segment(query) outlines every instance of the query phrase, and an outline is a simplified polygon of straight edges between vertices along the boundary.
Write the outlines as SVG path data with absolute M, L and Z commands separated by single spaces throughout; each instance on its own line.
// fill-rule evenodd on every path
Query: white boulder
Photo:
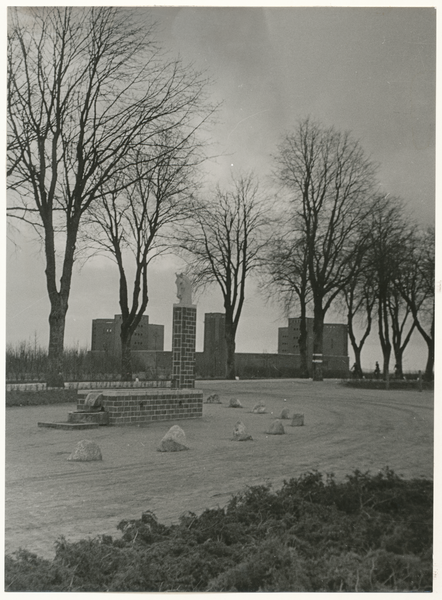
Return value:
M 271 424 L 267 433 L 273 435 L 280 435 L 285 434 L 285 431 L 283 425 L 279 419 L 275 419 Z
M 304 424 L 304 415 L 302 414 L 294 414 L 292 418 L 291 426 L 303 426 Z
M 101 451 L 99 447 L 95 442 L 88 440 L 81 440 L 77 445 L 75 449 L 68 458 L 69 461 L 102 461 L 102 456 Z
M 281 412 L 279 419 L 286 420 L 290 419 L 290 409 L 286 408 L 284 408 Z
M 239 421 L 238 421 L 235 426 L 233 432 L 233 440 L 236 441 L 248 441 L 253 439 L 251 435 L 247 433 L 246 428 L 243 422 Z
M 162 439 L 159 446 L 157 450 L 161 452 L 174 452 L 188 450 L 186 443 L 186 437 L 184 431 L 177 425 L 173 425 L 169 430 Z

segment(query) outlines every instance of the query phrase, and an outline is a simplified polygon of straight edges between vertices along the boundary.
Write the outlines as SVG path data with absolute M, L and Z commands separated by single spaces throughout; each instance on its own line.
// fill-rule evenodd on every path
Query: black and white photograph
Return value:
M 436 6 L 389 6 L 73 4 L 9 6 L 4 10 L 6 157 L 5 229 L 4 592 L 115 594 L 125 598 L 134 593 L 437 593 L 442 566 L 438 561 L 435 490 L 438 469 L 434 413 L 435 381 L 435 306 L 442 279 L 436 276 Z

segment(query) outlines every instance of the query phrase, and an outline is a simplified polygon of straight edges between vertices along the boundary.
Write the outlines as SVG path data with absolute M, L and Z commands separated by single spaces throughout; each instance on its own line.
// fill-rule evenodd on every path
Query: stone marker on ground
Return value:
M 242 404 L 241 403 L 238 399 L 234 398 L 231 398 L 229 402 L 229 407 L 232 408 L 243 408 Z
M 263 402 L 260 402 L 254 406 L 252 410 L 253 413 L 260 414 L 265 414 L 266 412 L 266 407 Z
M 235 426 L 233 432 L 233 440 L 236 441 L 249 441 L 253 440 L 252 436 L 251 435 L 247 433 L 245 425 L 240 421 L 238 421 Z
M 177 425 L 173 425 L 169 430 L 162 439 L 159 446 L 157 450 L 161 452 L 174 452 L 188 450 L 188 448 L 186 445 L 186 437 L 184 431 Z
M 279 419 L 275 419 L 271 424 L 267 433 L 273 435 L 281 435 L 285 433 L 285 431 L 283 425 Z
M 302 414 L 294 414 L 292 418 L 291 426 L 303 426 L 304 424 L 304 415 Z
M 222 403 L 220 399 L 219 400 L 219 395 L 215 393 L 213 393 L 206 398 L 205 403 Z
M 290 419 L 290 409 L 286 408 L 284 408 L 281 412 L 280 416 L 279 418 L 284 420 L 289 419 Z
M 81 440 L 77 445 L 75 449 L 72 453 L 68 458 L 69 461 L 102 461 L 102 456 L 101 451 L 99 447 L 95 442 L 88 440 Z

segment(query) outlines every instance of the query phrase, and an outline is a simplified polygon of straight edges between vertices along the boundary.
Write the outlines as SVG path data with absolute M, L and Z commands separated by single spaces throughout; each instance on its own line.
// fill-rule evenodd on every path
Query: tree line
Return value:
M 345 312 L 356 365 L 362 374 L 361 349 L 376 322 L 383 355 L 383 371 L 387 375 L 392 354 L 398 371 L 402 373 L 402 358 L 413 331 L 417 328 L 428 346 L 426 377 L 432 378 L 434 355 L 434 229 L 422 230 L 410 216 L 401 200 L 379 191 L 375 165 L 367 158 L 359 142 L 350 135 L 307 118 L 283 136 L 272 157 L 272 186 L 265 191 L 253 173 L 239 174 L 227 188 L 220 185 L 206 193 L 201 167 L 207 156 L 207 132 L 217 108 L 210 100 L 210 82 L 207 76 L 168 56 L 155 40 L 155 29 L 128 10 L 111 7 L 10 8 L 7 59 L 8 216 L 30 225 L 44 245 L 46 286 L 50 302 L 47 382 L 51 385 L 62 385 L 64 334 L 75 259 L 102 251 L 116 262 L 119 275 L 119 301 L 121 312 L 122 380 L 132 378 L 131 340 L 149 301 L 148 266 L 158 254 L 174 251 L 185 260 L 195 286 L 217 285 L 222 294 L 226 318 L 227 378 L 235 378 L 235 339 L 246 295 L 246 280 L 252 274 L 262 281 L 262 289 L 287 308 L 299 310 L 301 321 L 300 351 L 305 376 L 308 372 L 305 318 L 314 315 L 313 380 L 322 380 L 323 321 L 331 307 Z

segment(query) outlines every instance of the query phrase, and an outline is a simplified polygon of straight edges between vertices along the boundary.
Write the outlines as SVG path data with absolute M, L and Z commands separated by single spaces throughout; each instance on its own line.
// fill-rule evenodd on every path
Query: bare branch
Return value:
M 245 299 L 245 289 L 247 277 L 258 268 L 267 240 L 264 232 L 268 224 L 267 211 L 253 173 L 234 178 L 231 188 L 225 191 L 217 188 L 213 197 L 208 200 L 195 202 L 193 218 L 188 226 L 182 229 L 179 244 L 183 254 L 189 265 L 189 271 L 196 286 L 201 288 L 214 283 L 218 285 L 223 296 L 226 317 L 227 371 L 228 378 L 233 378 L 235 374 L 234 358 L 236 333 Z
M 9 214 L 18 215 L 42 229 L 46 260 L 46 282 L 51 305 L 50 356 L 60 356 L 62 350 L 65 319 L 77 246 L 81 243 L 84 215 L 108 193 L 110 182 L 119 182 L 120 191 L 131 186 L 127 173 L 133 173 L 135 178 L 144 178 L 145 172 L 136 173 L 137 151 L 154 158 L 157 151 L 163 156 L 170 155 L 170 144 L 175 144 L 183 152 L 190 151 L 197 130 L 206 123 L 214 109 L 206 102 L 205 89 L 208 81 L 203 75 L 163 56 L 152 39 L 152 25 L 139 17 L 137 12 L 113 7 L 10 8 L 7 63 L 8 73 L 7 113 Z M 161 135 L 166 141 L 163 149 L 157 144 Z M 160 221 L 169 219 L 166 213 L 160 215 Z M 61 264 L 61 278 L 57 272 L 57 264 Z M 141 268 L 140 277 L 144 277 L 145 268 Z M 178 138 L 173 134 L 178 128 L 180 132 Z M 23 211 L 16 211 L 21 204 Z
M 375 166 L 365 157 L 361 146 L 347 133 L 341 133 L 332 128 L 326 128 L 306 118 L 299 123 L 294 132 L 285 135 L 275 156 L 275 178 L 290 192 L 290 206 L 293 216 L 294 237 L 302 241 L 305 253 L 309 284 L 314 302 L 314 353 L 322 356 L 324 316 L 334 300 L 355 274 L 351 266 L 355 264 L 354 257 L 361 245 L 360 233 L 361 225 L 370 211 L 375 182 Z M 315 366 L 314 379 L 323 379 L 319 361 Z

